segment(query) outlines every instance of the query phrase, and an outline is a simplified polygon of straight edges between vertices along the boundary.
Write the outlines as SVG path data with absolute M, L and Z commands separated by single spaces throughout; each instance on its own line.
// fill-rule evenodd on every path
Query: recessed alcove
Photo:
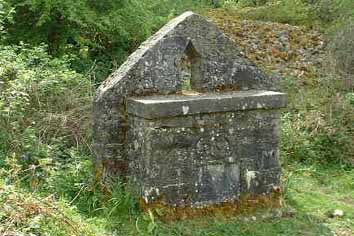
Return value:
M 178 77 L 180 82 L 180 85 L 179 90 L 186 91 L 196 90 L 196 91 L 200 90 L 202 82 L 201 58 L 200 54 L 197 51 L 191 41 L 189 41 L 182 56 L 177 64 L 178 73 Z

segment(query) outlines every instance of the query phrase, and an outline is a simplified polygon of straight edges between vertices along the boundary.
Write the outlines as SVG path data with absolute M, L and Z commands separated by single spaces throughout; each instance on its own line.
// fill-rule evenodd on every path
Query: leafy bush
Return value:
M 343 20 L 343 19 L 347 20 L 348 17 L 354 14 L 354 2 L 351 0 L 319 0 L 321 1 L 316 1 L 312 4 L 313 8 L 313 13 L 318 20 L 323 24 L 328 25 L 335 24 L 339 21 Z
M 69 69 L 70 58 L 66 57 L 60 58 L 52 58 L 47 54 L 45 46 L 30 48 L 24 44 L 20 46 L 0 46 L 0 130 L 0 159 L 4 160 L 8 156 L 14 156 L 21 161 L 24 169 L 38 167 L 37 177 L 44 175 L 43 170 L 44 166 L 50 166 L 57 160 L 64 160 L 67 155 L 65 150 L 69 147 L 76 147 L 80 149 L 87 149 L 90 137 L 90 122 L 92 87 L 89 79 Z
M 316 162 L 323 164 L 334 163 L 354 166 L 354 138 L 353 126 L 354 118 L 354 106 L 351 100 L 351 90 L 344 85 L 343 81 L 328 76 L 328 78 L 317 78 L 312 81 L 313 85 L 303 86 L 296 82 L 297 78 L 288 78 L 282 81 L 283 90 L 286 90 L 289 96 L 289 107 L 288 112 L 284 114 L 282 128 L 282 150 L 285 163 L 293 161 L 299 161 L 311 163 Z
M 263 6 L 255 8 L 247 8 L 239 12 L 243 18 L 275 22 L 292 24 L 296 25 L 297 24 L 302 24 L 300 25 L 308 24 L 308 22 L 312 20 L 310 16 L 311 10 L 309 5 L 300 0 L 296 0 L 292 1 L 273 1 Z
M 4 0 L 0 0 L 0 40 L 3 40 L 5 36 L 6 32 L 4 25 L 5 25 L 5 22 L 12 22 L 12 16 L 14 12 L 13 8 Z
M 118 67 L 132 51 L 138 47 L 140 43 L 148 37 L 170 18 L 188 9 L 193 9 L 197 6 L 212 5 L 212 0 L 158 0 L 122 0 L 118 1 L 114 0 L 97 1 L 89 0 L 79 0 L 75 1 L 67 0 L 58 1 L 38 0 L 7 0 L 15 9 L 14 24 L 7 24 L 9 32 L 9 42 L 16 44 L 22 40 L 33 45 L 37 45 L 43 42 L 47 44 L 50 55 L 75 54 L 77 59 L 72 62 L 75 69 L 80 72 L 90 71 L 99 82 L 103 80 L 111 70 Z
M 316 27 L 320 26 L 326 28 L 335 25 L 342 20 L 348 18 L 348 16 L 353 16 L 354 12 L 354 2 L 350 0 L 290 0 L 292 1 L 284 0 L 227 0 L 223 2 L 226 8 L 237 8 L 243 18 L 250 19 L 286 23 L 298 25 L 304 25 L 312 27 Z

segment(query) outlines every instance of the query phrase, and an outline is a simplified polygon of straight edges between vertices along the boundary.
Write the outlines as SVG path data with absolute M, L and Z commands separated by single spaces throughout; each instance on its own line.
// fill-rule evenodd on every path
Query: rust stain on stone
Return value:
M 173 206 L 164 204 L 163 198 L 147 204 L 142 198 L 140 201 L 140 205 L 141 209 L 146 212 L 150 210 L 158 209 L 162 214 L 158 216 L 161 220 L 166 221 L 171 221 L 188 219 L 196 217 L 205 216 L 215 216 L 221 214 L 226 217 L 231 217 L 239 215 L 250 214 L 254 213 L 261 209 L 268 209 L 281 208 L 283 205 L 283 201 L 282 196 L 280 192 L 274 191 L 273 193 L 267 194 L 254 195 L 248 194 L 243 194 L 239 200 L 234 200 L 226 202 L 220 203 L 216 203 L 203 206 Z
M 129 169 L 129 162 L 125 160 L 121 160 L 111 159 L 109 160 L 105 160 L 103 161 L 103 165 L 105 169 L 105 171 L 107 171 L 110 173 L 115 173 L 117 177 L 118 176 L 122 173 L 128 173 Z

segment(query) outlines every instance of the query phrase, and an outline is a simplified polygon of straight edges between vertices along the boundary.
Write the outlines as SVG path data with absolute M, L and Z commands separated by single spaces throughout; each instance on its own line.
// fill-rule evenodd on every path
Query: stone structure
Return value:
M 269 91 L 274 89 L 272 81 L 250 61 L 244 57 L 236 45 L 211 22 L 192 12 L 186 12 L 170 22 L 148 40 L 115 72 L 101 85 L 94 103 L 94 149 L 97 166 L 103 178 L 118 175 L 125 177 L 130 176 L 139 184 L 145 203 L 161 202 L 168 205 L 189 206 L 207 205 L 238 200 L 242 194 L 266 194 L 271 192 L 274 187 L 279 185 L 280 168 L 279 163 L 279 108 L 286 106 L 285 94 Z M 181 90 L 192 90 L 186 94 Z

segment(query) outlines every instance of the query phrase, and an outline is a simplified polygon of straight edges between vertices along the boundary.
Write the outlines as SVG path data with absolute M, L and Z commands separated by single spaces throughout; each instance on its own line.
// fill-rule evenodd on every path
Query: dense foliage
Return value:
M 8 42 L 17 43 L 21 41 L 37 45 L 43 42 L 48 45 L 48 50 L 51 55 L 74 54 L 77 58 L 73 64 L 75 69 L 82 72 L 90 69 L 98 80 L 102 81 L 112 69 L 118 67 L 132 50 L 136 48 L 140 43 L 155 31 L 168 19 L 186 9 L 206 5 L 206 1 L 196 0 L 192 1 L 180 0 L 123 0 L 119 1 L 111 0 L 98 1 L 90 0 L 83 0 L 73 1 L 69 0 L 59 1 L 37 0 L 10 0 L 6 1 L 15 9 L 13 24 L 7 24 L 11 36 Z
M 79 145 L 84 149 L 88 146 L 84 144 L 89 142 L 91 97 L 92 89 L 90 79 L 69 69 L 69 59 L 65 57 L 61 58 L 52 58 L 47 54 L 45 46 L 30 48 L 26 45 L 18 46 L 0 46 L 0 62 L 1 66 L 0 73 L 0 126 L 2 131 L 0 135 L 0 164 L 3 164 L 8 156 L 19 160 L 25 170 L 34 166 L 40 169 L 66 158 L 68 150 Z M 39 171 L 37 176 L 32 176 L 31 181 L 37 182 L 40 177 L 46 177 L 45 173 Z

